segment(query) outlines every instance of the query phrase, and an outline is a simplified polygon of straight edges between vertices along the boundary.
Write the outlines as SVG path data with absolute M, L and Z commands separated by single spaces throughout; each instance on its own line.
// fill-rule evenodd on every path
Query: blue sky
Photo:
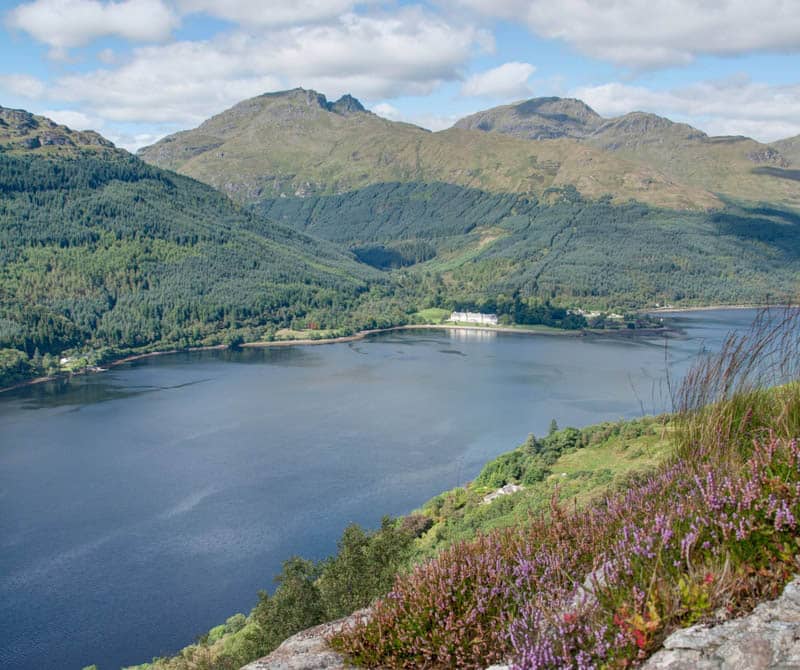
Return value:
M 30 0 L 26 2 L 0 1 L 0 104 L 34 111 L 76 128 L 93 128 L 132 151 L 176 130 L 192 127 L 243 99 L 268 91 L 304 86 L 334 98 L 348 91 L 381 115 L 438 130 L 473 111 L 530 97 L 552 95 L 581 98 L 606 117 L 642 109 L 690 123 L 711 134 L 745 134 L 766 142 L 800 133 L 800 2 L 796 0 L 564 0 L 430 0 L 426 1 L 278 0 Z

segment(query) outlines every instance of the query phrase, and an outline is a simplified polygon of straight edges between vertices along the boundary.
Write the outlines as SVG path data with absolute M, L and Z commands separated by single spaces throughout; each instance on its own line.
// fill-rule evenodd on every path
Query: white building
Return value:
M 488 314 L 468 312 L 453 312 L 448 320 L 452 322 L 471 323 L 486 325 L 498 325 L 498 317 L 494 314 Z
M 512 494 L 517 492 L 523 490 L 523 487 L 513 483 L 509 483 L 504 486 L 489 494 L 483 497 L 481 504 L 489 504 L 499 497 Z

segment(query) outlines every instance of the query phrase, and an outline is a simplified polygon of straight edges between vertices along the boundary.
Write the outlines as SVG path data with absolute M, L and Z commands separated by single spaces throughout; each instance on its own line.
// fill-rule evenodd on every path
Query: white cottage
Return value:
M 457 312 L 453 311 L 448 321 L 454 322 L 467 323 L 472 323 L 484 325 L 498 325 L 498 318 L 496 314 L 490 314 L 467 312 Z

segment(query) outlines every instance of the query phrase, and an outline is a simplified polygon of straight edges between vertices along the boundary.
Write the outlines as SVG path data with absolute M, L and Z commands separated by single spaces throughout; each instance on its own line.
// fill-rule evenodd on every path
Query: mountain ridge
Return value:
M 137 152 L 145 161 L 186 174 L 212 185 L 241 203 L 256 203 L 268 198 L 337 194 L 384 182 L 440 182 L 495 192 L 521 193 L 541 197 L 551 188 L 572 185 L 586 198 L 595 199 L 609 194 L 617 204 L 633 199 L 655 206 L 677 209 L 719 209 L 724 198 L 755 202 L 766 201 L 800 208 L 800 186 L 780 148 L 743 137 L 712 137 L 691 126 L 645 112 L 633 112 L 607 120 L 579 99 L 537 98 L 478 112 L 457 122 L 452 128 L 432 133 L 415 125 L 385 119 L 367 110 L 349 94 L 332 103 L 321 93 L 303 88 L 267 93 L 241 102 L 200 124 L 197 128 L 173 134 Z
M 797 179 L 788 169 L 800 159 L 800 142 L 796 137 L 767 145 L 745 136 L 711 136 L 696 128 L 649 112 L 635 111 L 616 117 L 605 119 L 586 106 L 590 113 L 583 123 L 552 124 L 559 112 L 568 116 L 580 101 L 558 98 L 536 98 L 484 110 L 458 120 L 454 126 L 464 129 L 508 135 L 523 140 L 535 140 L 543 135 L 569 137 L 624 159 L 653 168 L 678 183 L 690 185 L 733 198 L 754 201 L 765 200 L 778 202 L 800 208 L 800 189 L 794 184 L 786 183 Z M 532 108 L 546 107 L 548 114 L 531 113 Z
M 275 196 L 285 197 L 342 193 L 377 183 L 396 182 L 441 182 L 496 192 L 525 193 L 541 197 L 549 188 L 573 185 L 586 197 L 597 198 L 610 194 L 617 203 L 633 198 L 653 205 L 685 209 L 706 209 L 720 206 L 720 200 L 708 190 L 680 183 L 657 170 L 564 137 L 532 143 L 514 138 L 453 128 L 434 133 L 410 124 L 388 120 L 358 108 L 345 115 L 328 108 L 325 97 L 313 91 L 297 90 L 267 94 L 243 101 L 193 129 L 171 135 L 137 153 L 145 161 L 186 174 L 224 191 L 239 202 L 252 203 Z
M 0 106 L 0 151 L 13 152 L 41 150 L 66 154 L 73 153 L 76 149 L 116 150 L 115 145 L 95 131 L 75 131 L 48 118 L 33 114 L 25 110 L 9 108 Z

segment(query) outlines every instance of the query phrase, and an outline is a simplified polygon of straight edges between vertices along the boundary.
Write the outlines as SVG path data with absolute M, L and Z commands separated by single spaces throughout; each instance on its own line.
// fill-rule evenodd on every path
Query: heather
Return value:
M 775 594 L 798 568 L 797 518 L 800 513 L 800 385 L 797 381 L 800 337 L 797 311 L 763 315 L 749 334 L 729 337 L 720 354 L 702 359 L 675 394 L 677 414 L 673 422 L 677 454 L 648 477 L 632 476 L 626 488 L 579 509 L 553 498 L 550 508 L 515 526 L 480 535 L 475 540 L 459 542 L 395 581 L 392 591 L 375 606 L 372 620 L 333 642 L 360 664 L 394 668 L 481 667 L 510 660 L 517 669 L 627 667 L 648 656 L 672 629 L 707 619 L 734 615 Z
M 474 482 L 438 495 L 409 516 L 396 520 L 386 519 L 379 529 L 367 532 L 353 524 L 344 531 L 335 555 L 318 563 L 293 557 L 285 563 L 273 593 L 262 592 L 250 615 L 237 614 L 205 633 L 176 655 L 139 666 L 143 670 L 233 670 L 271 651 L 290 635 L 321 622 L 341 617 L 365 606 L 389 592 L 397 574 L 450 546 L 491 528 L 515 526 L 549 505 L 554 495 L 563 500 L 588 500 L 622 483 L 631 471 L 651 470 L 668 452 L 666 437 L 670 430 L 669 417 L 649 417 L 632 421 L 607 422 L 578 430 L 554 426 L 549 434 L 540 438 L 532 435 L 516 449 L 488 462 Z M 483 496 L 506 483 L 525 483 L 523 490 L 484 505 Z

